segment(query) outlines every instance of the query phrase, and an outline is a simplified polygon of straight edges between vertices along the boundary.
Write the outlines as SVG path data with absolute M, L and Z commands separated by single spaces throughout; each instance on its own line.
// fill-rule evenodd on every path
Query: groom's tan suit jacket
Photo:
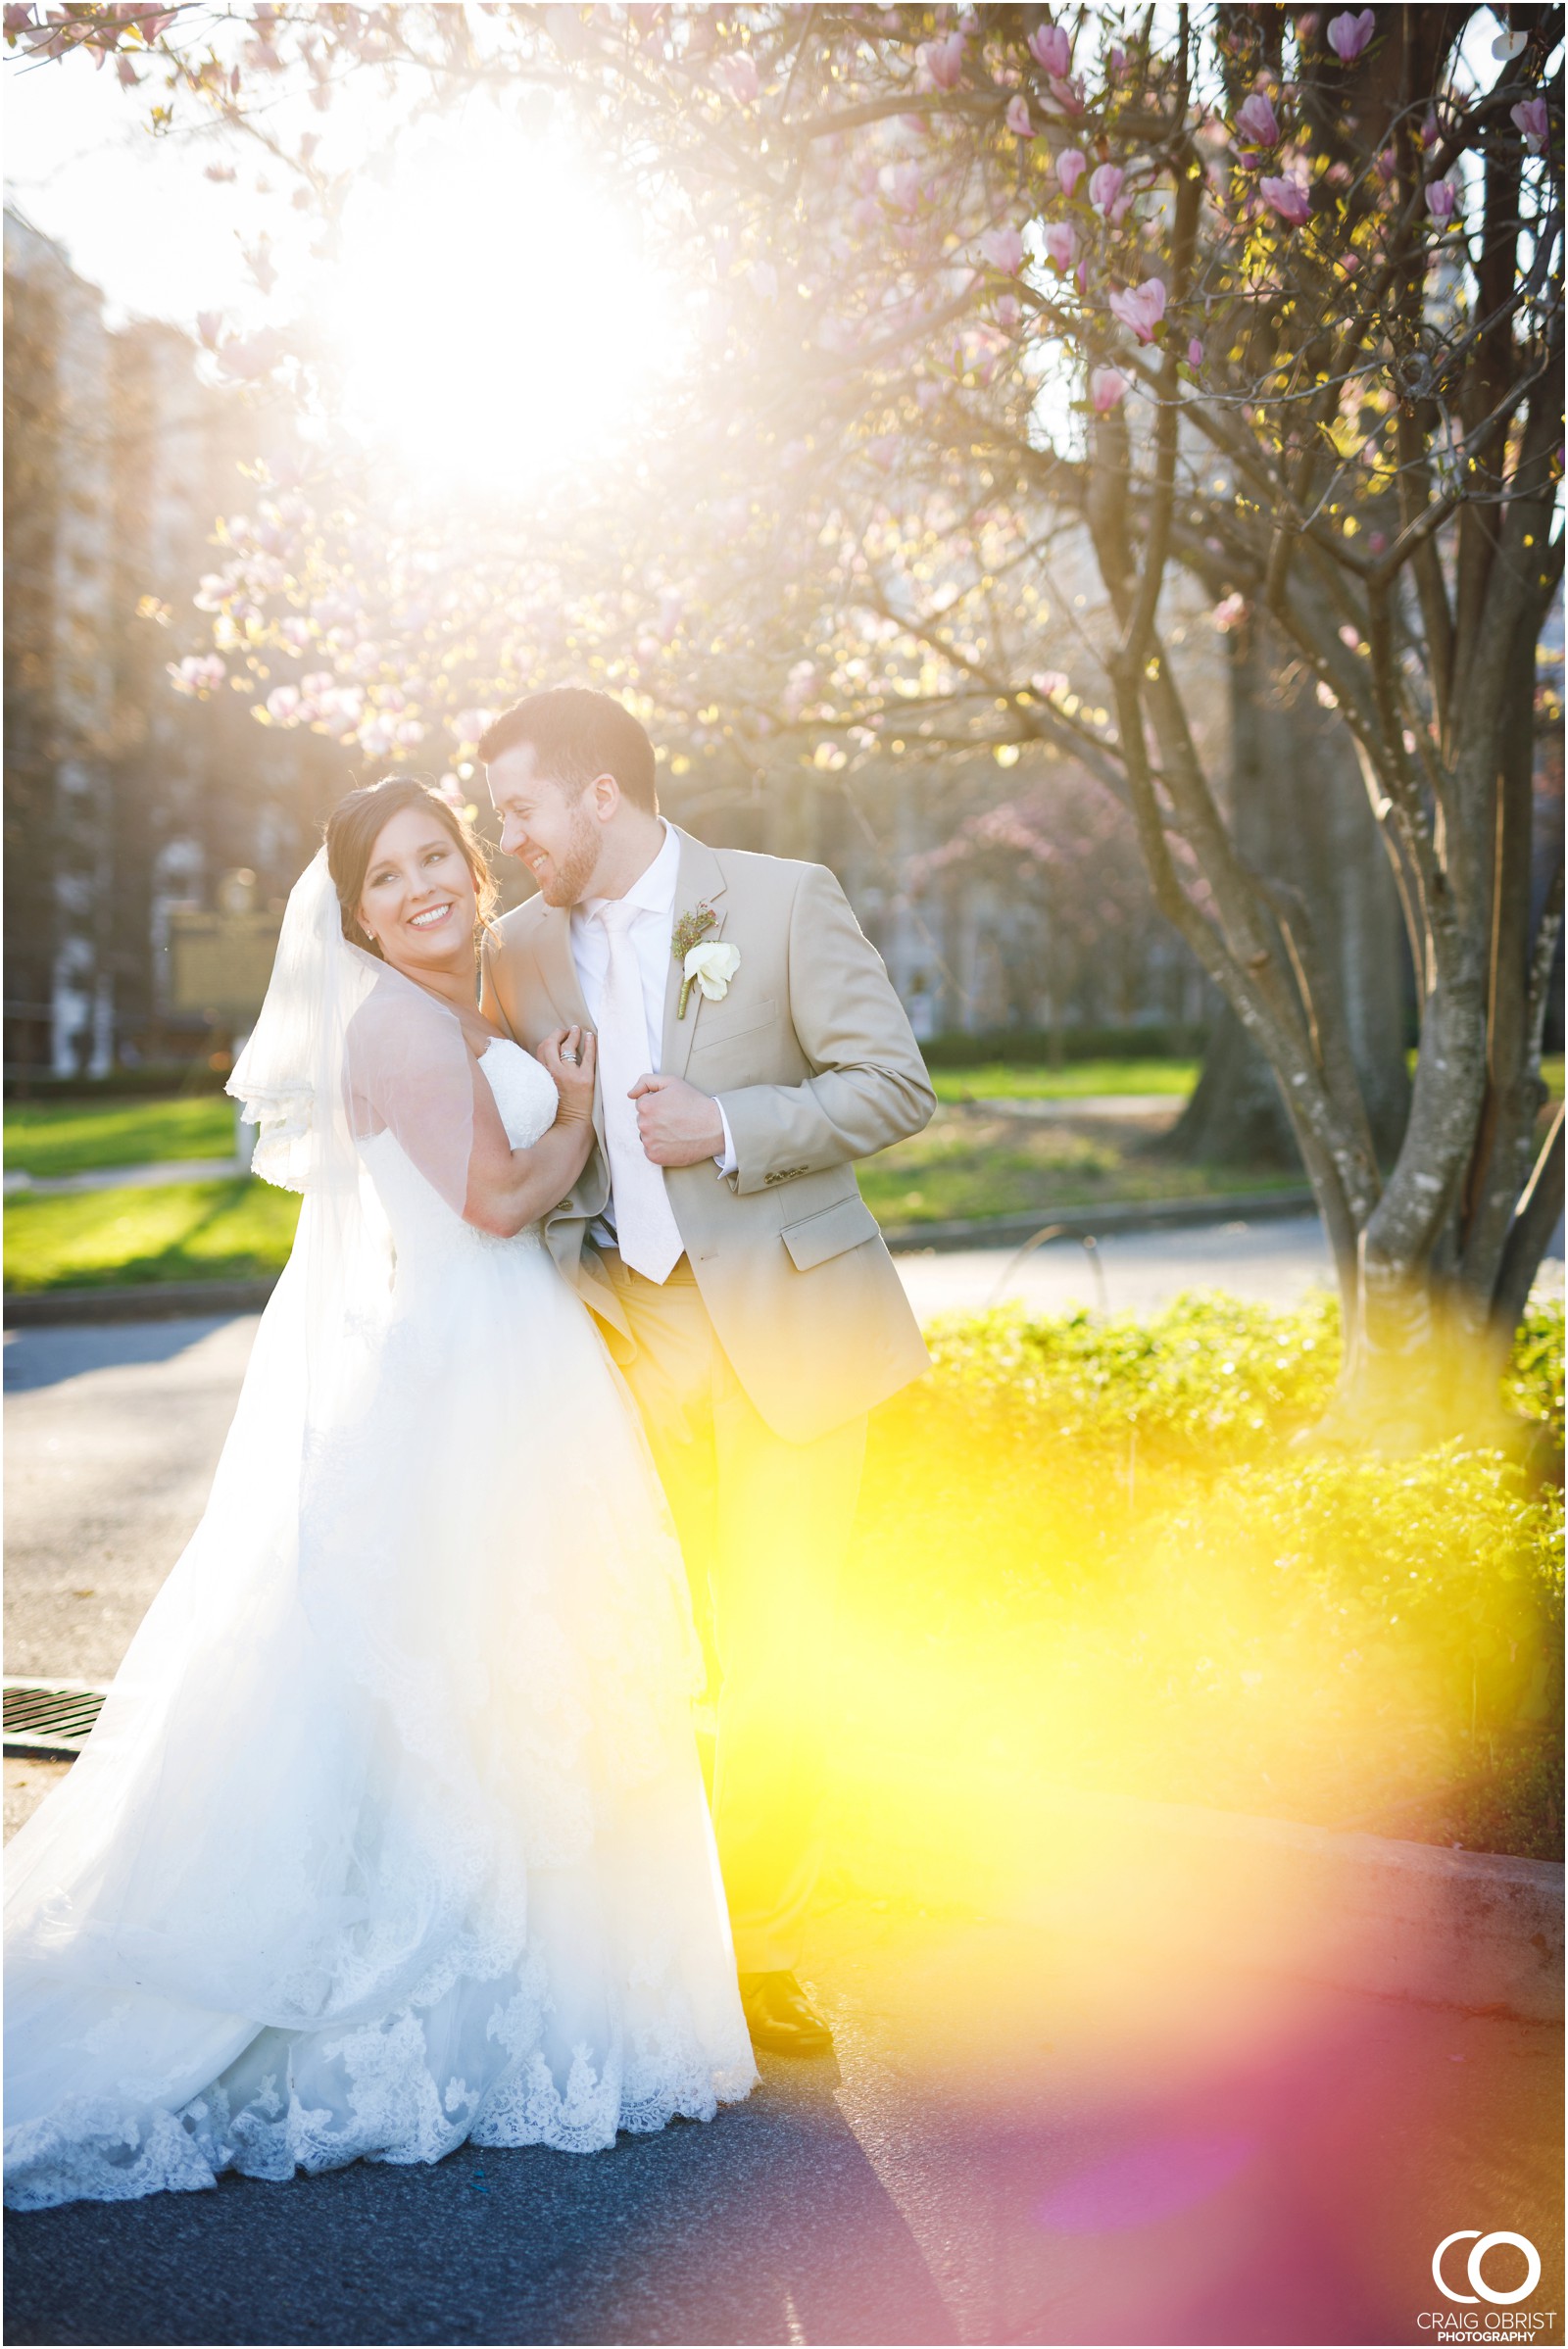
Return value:
M 721 1001 L 692 990 L 684 1018 L 677 1017 L 680 974 L 672 953 L 663 1014 L 662 1068 L 722 1101 L 734 1146 L 736 1172 L 720 1178 L 711 1160 L 666 1171 L 667 1191 L 691 1268 L 718 1340 L 761 1418 L 788 1442 L 807 1443 L 878 1403 L 920 1374 L 929 1358 L 892 1259 L 858 1190 L 853 1162 L 924 1128 L 936 1101 L 906 1015 L 836 879 L 822 866 L 707 846 L 681 831 L 676 918 L 706 904 L 716 916 L 704 941 L 736 946 L 741 962 Z M 535 898 L 503 918 L 485 952 L 485 1004 L 529 1051 L 562 1024 L 590 1024 L 571 952 L 569 914 Z M 621 1307 L 585 1234 L 611 1196 L 601 1105 L 596 1101 L 597 1148 L 570 1195 L 544 1219 L 550 1250 L 603 1323 L 622 1362 L 633 1345 Z

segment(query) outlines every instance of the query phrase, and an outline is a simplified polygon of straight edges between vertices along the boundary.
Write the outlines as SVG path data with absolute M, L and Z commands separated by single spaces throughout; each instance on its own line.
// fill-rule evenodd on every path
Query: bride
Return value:
M 699 1664 L 681 1561 L 638 1424 L 592 1323 L 542 1247 L 536 1219 L 570 1188 L 592 1148 L 593 1038 L 562 1030 L 532 1058 L 475 1012 L 475 936 L 494 891 L 478 847 L 451 807 L 420 784 L 392 779 L 350 795 L 289 900 L 269 997 L 229 1086 L 259 1128 L 256 1172 L 304 1196 L 296 1245 L 265 1316 L 203 1522 L 147 1613 L 81 1758 L 10 1848 L 6 1916 L 6 2200 L 20 2209 L 211 2185 L 224 2169 L 275 2180 L 356 2160 L 436 2161 L 462 2142 L 590 2151 L 746 2095 L 756 2080 L 689 1714 Z

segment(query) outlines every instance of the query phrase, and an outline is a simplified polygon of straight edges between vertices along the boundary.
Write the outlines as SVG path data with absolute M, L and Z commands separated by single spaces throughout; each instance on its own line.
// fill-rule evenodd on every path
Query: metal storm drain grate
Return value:
M 79 1752 L 105 1701 L 106 1691 L 82 1683 L 7 1679 L 3 1682 L 4 1744 L 6 1754 L 70 1757 Z

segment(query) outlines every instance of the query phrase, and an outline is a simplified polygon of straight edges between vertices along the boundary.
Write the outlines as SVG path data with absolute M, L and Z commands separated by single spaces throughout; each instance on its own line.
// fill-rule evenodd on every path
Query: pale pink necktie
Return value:
M 641 1144 L 636 1103 L 627 1098 L 631 1087 L 650 1070 L 648 1038 L 640 966 L 628 929 L 640 909 L 619 900 L 604 902 L 595 911 L 607 934 L 609 956 L 599 1017 L 598 1066 L 617 1246 L 623 1262 L 656 1283 L 662 1284 L 684 1250 L 666 1192 L 663 1171 L 649 1160 Z

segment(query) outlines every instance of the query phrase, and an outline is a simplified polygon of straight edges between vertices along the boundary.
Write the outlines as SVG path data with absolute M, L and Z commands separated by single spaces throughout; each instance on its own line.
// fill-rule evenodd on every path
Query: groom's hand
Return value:
M 651 1162 L 662 1167 L 693 1165 L 721 1153 L 724 1148 L 723 1124 L 715 1101 L 680 1078 L 670 1075 L 649 1074 L 640 1078 L 627 1097 L 636 1102 L 640 1135 L 645 1153 Z

